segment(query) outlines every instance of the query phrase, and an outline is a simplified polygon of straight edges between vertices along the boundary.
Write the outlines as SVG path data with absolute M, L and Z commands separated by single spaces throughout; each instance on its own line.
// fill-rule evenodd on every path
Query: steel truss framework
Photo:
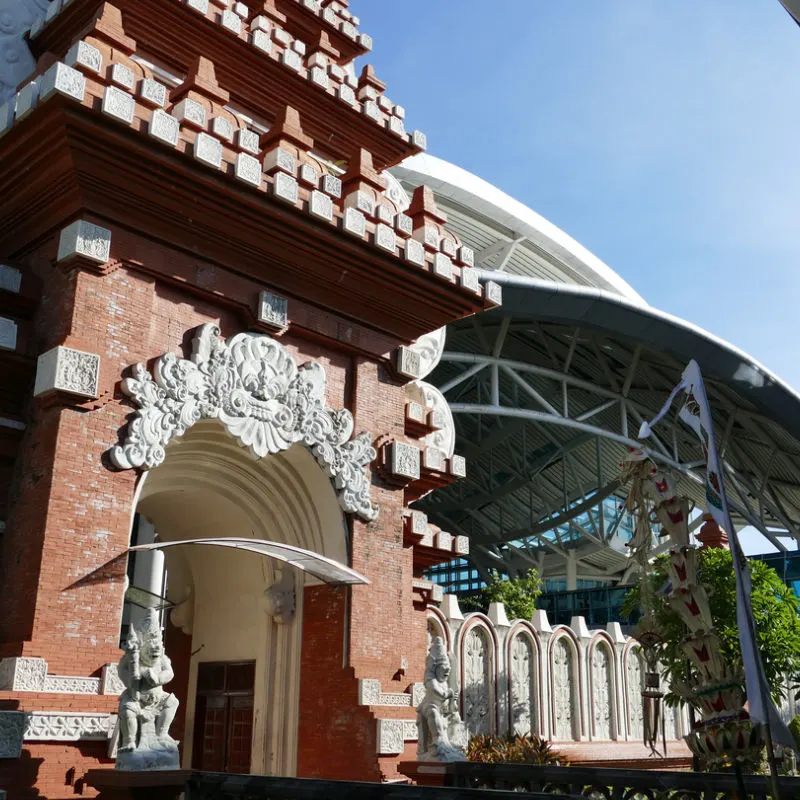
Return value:
M 497 310 L 450 326 L 446 351 L 432 378 L 448 399 L 456 421 L 458 447 L 469 460 L 469 478 L 426 497 L 419 503 L 434 524 L 472 539 L 472 561 L 482 573 L 498 567 L 513 575 L 535 565 L 546 578 L 565 578 L 569 586 L 582 579 L 625 583 L 632 573 L 622 533 L 620 465 L 629 448 L 642 446 L 635 440 L 641 422 L 654 416 L 679 379 L 685 363 L 660 349 L 602 330 Z M 729 385 L 706 375 L 718 442 L 729 476 L 729 491 L 738 526 L 752 525 L 780 550 L 787 549 L 779 536 L 800 537 L 800 442 Z M 703 510 L 703 457 L 694 434 L 672 415 L 659 425 L 646 450 L 657 461 L 676 470 L 682 490 Z

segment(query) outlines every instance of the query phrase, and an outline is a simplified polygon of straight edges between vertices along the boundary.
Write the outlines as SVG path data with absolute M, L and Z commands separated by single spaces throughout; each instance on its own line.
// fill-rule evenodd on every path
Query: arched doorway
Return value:
M 199 764 L 197 747 L 238 747 L 238 771 L 286 775 L 295 774 L 297 759 L 300 657 L 303 640 L 303 586 L 315 580 L 269 559 L 225 548 L 170 548 L 164 555 L 168 578 L 167 598 L 174 603 L 173 618 L 191 638 L 185 706 L 186 719 L 182 761 L 186 767 Z M 217 420 L 201 420 L 167 446 L 164 462 L 144 475 L 136 511 L 150 522 L 162 541 L 231 536 L 278 541 L 316 552 L 344 564 L 348 563 L 347 525 L 335 489 L 308 449 L 299 443 L 282 452 L 259 459 L 239 444 Z M 285 620 L 269 614 L 265 593 L 277 583 L 283 589 L 295 582 L 295 612 Z M 207 686 L 221 675 L 236 673 L 235 686 Z M 252 683 L 249 705 L 241 676 L 249 673 Z M 208 713 L 208 690 L 213 694 L 214 714 Z M 249 762 L 241 755 L 250 734 Z

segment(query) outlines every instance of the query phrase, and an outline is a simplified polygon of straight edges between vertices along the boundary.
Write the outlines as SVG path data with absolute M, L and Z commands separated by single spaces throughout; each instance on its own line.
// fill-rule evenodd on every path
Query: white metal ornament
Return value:
M 133 367 L 133 377 L 124 380 L 123 389 L 140 408 L 129 423 L 123 444 L 110 449 L 111 461 L 120 469 L 156 467 L 165 460 L 167 444 L 203 419 L 219 419 L 227 431 L 258 458 L 286 450 L 296 443 L 304 443 L 333 482 L 342 508 L 367 520 L 376 519 L 379 510 L 370 500 L 370 481 L 366 466 L 377 457 L 368 432 L 351 438 L 354 424 L 350 411 L 325 407 L 326 376 L 322 365 L 312 361 L 298 367 L 287 350 L 269 335 L 241 333 L 223 341 L 216 325 L 206 324 L 198 327 L 189 360 L 168 352 L 157 360 L 152 375 L 141 362 Z

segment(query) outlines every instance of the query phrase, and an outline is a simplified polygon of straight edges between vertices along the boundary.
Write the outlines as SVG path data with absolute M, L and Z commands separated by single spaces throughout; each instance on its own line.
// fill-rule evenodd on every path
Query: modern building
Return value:
M 87 770 L 112 766 L 117 740 L 120 645 L 148 607 L 161 610 L 180 708 L 172 728 L 185 768 L 379 781 L 399 779 L 398 762 L 416 756 L 416 714 L 429 634 L 442 635 L 449 649 L 462 713 L 472 733 L 529 729 L 564 742 L 640 742 L 642 658 L 618 628 L 591 632 L 580 616 L 566 625 L 463 614 L 425 573 L 462 558 L 480 575 L 496 564 L 511 574 L 531 566 L 567 588 L 621 582 L 630 574 L 618 463 L 691 356 L 707 369 L 727 458 L 737 480 L 736 514 L 776 541 L 774 530 L 795 532 L 800 513 L 798 397 L 772 374 L 726 343 L 650 307 L 609 268 L 535 213 L 452 165 L 419 156 L 426 144 L 370 67 L 352 67 L 371 45 L 345 0 L 12 0 L 2 8 L 0 80 L 0 476 L 0 788 L 12 798 L 88 796 Z M 678 470 L 695 500 L 699 453 L 679 427 L 667 427 L 671 438 L 655 440 L 652 456 Z M 686 727 L 676 714 L 670 739 Z

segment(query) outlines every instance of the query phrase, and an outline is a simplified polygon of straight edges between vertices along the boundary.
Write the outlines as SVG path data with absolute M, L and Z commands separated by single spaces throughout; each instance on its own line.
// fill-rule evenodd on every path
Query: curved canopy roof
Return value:
M 578 579 L 623 580 L 628 570 L 626 522 L 621 511 L 620 465 L 629 447 L 640 446 L 635 438 L 642 421 L 655 415 L 692 357 L 698 361 L 707 383 L 718 440 L 729 475 L 729 488 L 737 525 L 753 525 L 782 550 L 781 534 L 800 538 L 800 396 L 748 355 L 697 327 L 638 302 L 598 288 L 562 285 L 494 272 L 483 275 L 504 285 L 504 306 L 450 325 L 443 359 L 428 380 L 441 388 L 456 420 L 458 448 L 469 458 L 469 478 L 428 495 L 420 504 L 436 525 L 471 538 L 473 560 L 480 569 L 502 565 L 512 573 L 536 565 L 548 577 L 564 577 L 571 568 Z M 673 417 L 663 420 L 647 447 L 653 457 L 678 471 L 682 490 L 704 509 L 702 482 L 703 457 L 694 434 Z
M 408 188 L 425 184 L 435 192 L 438 206 L 448 215 L 448 226 L 476 253 L 476 266 L 561 283 L 595 286 L 621 295 L 631 300 L 644 303 L 640 295 L 607 265 L 560 229 L 531 209 L 480 178 L 455 165 L 426 154 L 411 157 L 390 171 Z

